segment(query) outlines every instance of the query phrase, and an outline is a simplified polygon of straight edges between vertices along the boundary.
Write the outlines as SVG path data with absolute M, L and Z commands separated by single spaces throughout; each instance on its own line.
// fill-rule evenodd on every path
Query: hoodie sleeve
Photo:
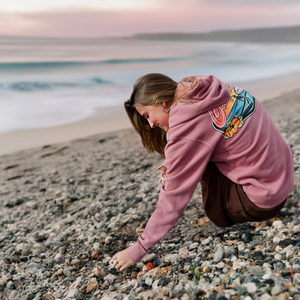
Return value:
M 136 244 L 128 248 L 128 254 L 132 261 L 137 262 L 175 226 L 192 196 L 196 187 L 200 180 L 213 151 L 214 150 L 204 143 L 186 139 L 174 139 L 169 141 L 165 149 L 166 158 L 165 163 L 167 170 L 167 174 L 165 180 L 165 185 L 162 186 L 157 207 L 147 224 L 144 233 L 138 239 Z

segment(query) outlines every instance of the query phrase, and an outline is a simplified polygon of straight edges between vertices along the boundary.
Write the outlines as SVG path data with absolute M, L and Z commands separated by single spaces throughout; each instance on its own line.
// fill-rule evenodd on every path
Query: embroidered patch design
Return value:
M 212 121 L 212 127 L 218 131 L 223 133 L 223 138 L 227 139 L 232 137 L 244 124 L 245 120 L 253 114 L 256 106 L 254 97 L 246 91 L 240 88 L 233 86 L 227 85 L 230 91 L 230 98 L 227 103 L 220 106 L 209 111 L 210 116 Z

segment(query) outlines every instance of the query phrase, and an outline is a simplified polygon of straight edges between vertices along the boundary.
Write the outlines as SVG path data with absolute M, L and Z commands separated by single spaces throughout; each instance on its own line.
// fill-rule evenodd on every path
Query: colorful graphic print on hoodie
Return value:
M 226 139 L 231 138 L 244 124 L 245 120 L 253 114 L 255 110 L 255 98 L 251 94 L 244 90 L 235 86 L 227 85 L 230 91 L 230 99 L 224 104 L 220 106 L 209 111 L 210 116 L 212 121 L 213 128 L 220 132 L 223 132 L 223 137 Z

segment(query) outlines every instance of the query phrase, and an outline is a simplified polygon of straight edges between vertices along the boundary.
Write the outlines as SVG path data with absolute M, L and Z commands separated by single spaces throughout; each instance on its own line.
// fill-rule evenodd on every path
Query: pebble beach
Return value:
M 142 234 L 146 224 L 157 204 L 160 189 L 159 173 L 154 171 L 163 161 L 159 155 L 149 155 L 143 147 L 137 134 L 131 129 L 99 134 L 66 142 L 28 149 L 0 156 L 0 299 L 21 300 L 124 299 L 128 300 L 141 299 L 208 299 L 212 300 L 241 299 L 281 300 L 300 299 L 300 90 L 295 90 L 263 103 L 294 153 L 295 184 L 282 211 L 274 218 L 264 222 L 239 224 L 226 228 L 216 227 L 207 219 L 201 205 L 201 191 L 199 185 L 178 223 L 141 261 L 122 271 L 115 270 L 112 261 L 112 255 L 136 242 L 138 235 Z

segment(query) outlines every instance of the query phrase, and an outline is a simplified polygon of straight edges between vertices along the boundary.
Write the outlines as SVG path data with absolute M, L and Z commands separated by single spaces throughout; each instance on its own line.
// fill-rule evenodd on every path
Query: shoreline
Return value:
M 106 133 L 123 129 L 132 128 L 122 104 L 116 107 L 102 108 L 98 108 L 93 115 L 83 119 L 71 123 L 49 127 L 41 128 L 18 130 L 0 134 L 0 156 L 12 153 L 18 151 L 53 144 L 70 141 L 78 138 L 82 138 L 93 135 L 102 133 Z M 300 81 L 296 79 L 300 77 L 300 72 L 265 79 L 243 82 L 238 82 L 236 85 L 241 87 L 248 91 L 262 103 L 280 96 L 295 90 L 300 89 Z M 232 84 L 235 85 L 234 81 Z
M 102 133 L 106 133 L 132 127 L 125 111 L 121 105 L 117 107 L 101 108 L 96 109 L 95 113 L 88 117 L 71 123 L 60 125 L 43 128 L 28 129 L 11 131 L 6 133 L 0 134 L 0 156 L 10 154 L 17 151 L 54 144 L 71 141 L 78 138 L 82 138 L 93 135 Z

